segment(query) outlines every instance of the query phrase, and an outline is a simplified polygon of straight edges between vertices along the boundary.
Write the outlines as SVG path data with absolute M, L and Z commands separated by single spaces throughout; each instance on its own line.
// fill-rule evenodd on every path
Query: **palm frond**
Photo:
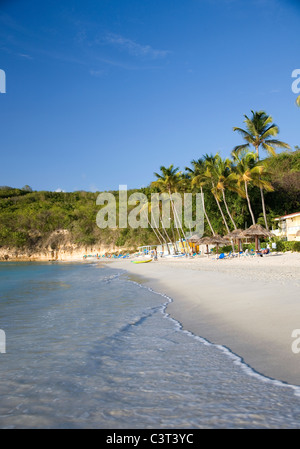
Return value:
M 253 140 L 253 136 L 247 131 L 243 129 L 238 127 L 234 127 L 233 130 L 234 131 L 236 131 L 244 137 L 247 141 L 252 140 Z
M 276 157 L 276 152 L 273 146 L 272 145 L 268 145 L 265 141 L 264 143 L 263 141 L 262 146 L 270 155 L 274 157 L 275 155 Z
M 249 144 L 247 143 L 248 144 L 244 144 L 236 146 L 235 146 L 231 154 L 234 158 L 239 158 L 242 154 L 243 151 L 249 148 Z
M 273 124 L 267 128 L 263 133 L 261 136 L 261 139 L 264 139 L 268 137 L 269 136 L 275 136 L 279 133 L 279 129 L 277 125 Z
M 276 147 L 290 149 L 291 147 L 287 143 L 280 141 L 276 139 L 269 139 L 265 141 L 265 143 Z

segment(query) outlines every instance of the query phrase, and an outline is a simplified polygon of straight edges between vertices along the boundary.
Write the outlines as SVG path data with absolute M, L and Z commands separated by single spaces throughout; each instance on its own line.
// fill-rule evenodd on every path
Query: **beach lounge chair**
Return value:
M 201 252 L 197 253 L 198 252 L 194 252 L 194 253 L 189 255 L 189 257 L 194 257 L 202 255 L 201 254 Z
M 225 259 L 227 256 L 223 253 L 221 253 L 217 259 L 219 260 L 220 259 Z
M 236 257 L 236 253 L 235 255 L 231 250 L 226 257 L 229 258 L 231 258 Z
M 261 253 L 264 255 L 266 255 L 270 253 L 270 249 L 268 248 L 261 248 Z

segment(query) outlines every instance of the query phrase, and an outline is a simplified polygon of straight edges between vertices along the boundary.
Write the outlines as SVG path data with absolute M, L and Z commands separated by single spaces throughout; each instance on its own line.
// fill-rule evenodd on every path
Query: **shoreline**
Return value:
M 292 338 L 293 329 L 300 329 L 300 254 L 286 254 L 246 260 L 236 260 L 220 261 L 201 258 L 193 260 L 163 259 L 146 264 L 132 264 L 130 260 L 118 261 L 101 261 L 111 268 L 126 270 L 129 278 L 171 298 L 173 301 L 167 305 L 166 312 L 181 324 L 182 328 L 215 344 L 223 346 L 239 357 L 256 372 L 268 378 L 299 386 L 300 382 L 300 354 L 293 353 L 292 344 L 296 337 Z
M 223 346 L 239 358 L 255 372 L 267 378 L 280 381 L 292 385 L 300 386 L 300 353 L 292 353 L 292 344 L 298 336 L 292 338 L 293 329 L 300 329 L 300 253 L 279 253 L 262 257 L 248 257 L 219 261 L 214 258 L 201 257 L 193 259 L 187 258 L 160 258 L 147 264 L 132 264 L 133 258 L 124 260 L 110 259 L 85 259 L 74 257 L 69 259 L 52 261 L 42 260 L 30 260 L 36 263 L 50 262 L 63 263 L 96 263 L 115 269 L 121 269 L 129 279 L 150 288 L 156 293 L 165 295 L 173 300 L 166 307 L 166 312 L 180 324 L 183 329 L 214 344 Z M 19 262 L 11 260 L 7 263 Z M 296 346 L 300 349 L 300 343 Z

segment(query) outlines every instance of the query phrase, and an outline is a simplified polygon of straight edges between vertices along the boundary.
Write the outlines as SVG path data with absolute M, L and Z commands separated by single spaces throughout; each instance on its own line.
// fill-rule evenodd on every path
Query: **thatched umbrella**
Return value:
M 202 237 L 202 238 L 198 240 L 197 244 L 200 245 L 206 245 L 206 250 L 208 256 L 209 254 L 208 245 L 211 244 L 211 238 L 213 237 Z
M 216 252 L 218 255 L 219 245 L 224 245 L 228 244 L 229 239 L 227 237 L 223 237 L 217 234 L 216 234 L 210 238 L 210 243 L 216 245 Z
M 266 237 L 270 237 L 274 236 L 274 234 L 261 226 L 262 225 L 257 224 L 250 226 L 250 227 L 241 233 L 245 237 L 250 237 L 255 238 L 255 249 L 256 253 L 259 251 L 258 246 L 258 239 L 261 238 Z
M 227 238 L 231 240 L 237 240 L 238 242 L 238 252 L 242 251 L 241 250 L 241 239 L 244 238 L 243 234 L 243 230 L 239 229 L 236 229 L 234 230 L 225 236 Z
M 194 247 L 194 243 L 195 244 L 197 245 L 199 240 L 200 240 L 200 236 L 198 234 L 194 234 L 189 237 L 187 237 L 187 242 L 188 244 L 192 243 Z
M 186 239 L 192 243 L 196 243 L 200 240 L 200 236 L 196 234 L 191 235 L 190 237 L 186 237 L 188 238 Z

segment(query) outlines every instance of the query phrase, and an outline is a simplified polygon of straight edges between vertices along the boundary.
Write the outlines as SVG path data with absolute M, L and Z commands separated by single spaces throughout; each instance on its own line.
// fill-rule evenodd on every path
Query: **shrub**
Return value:
M 294 244 L 293 250 L 295 251 L 300 252 L 300 241 L 295 241 Z
M 300 252 L 300 241 L 287 241 L 277 240 L 276 243 L 276 250 L 280 252 L 293 251 Z

